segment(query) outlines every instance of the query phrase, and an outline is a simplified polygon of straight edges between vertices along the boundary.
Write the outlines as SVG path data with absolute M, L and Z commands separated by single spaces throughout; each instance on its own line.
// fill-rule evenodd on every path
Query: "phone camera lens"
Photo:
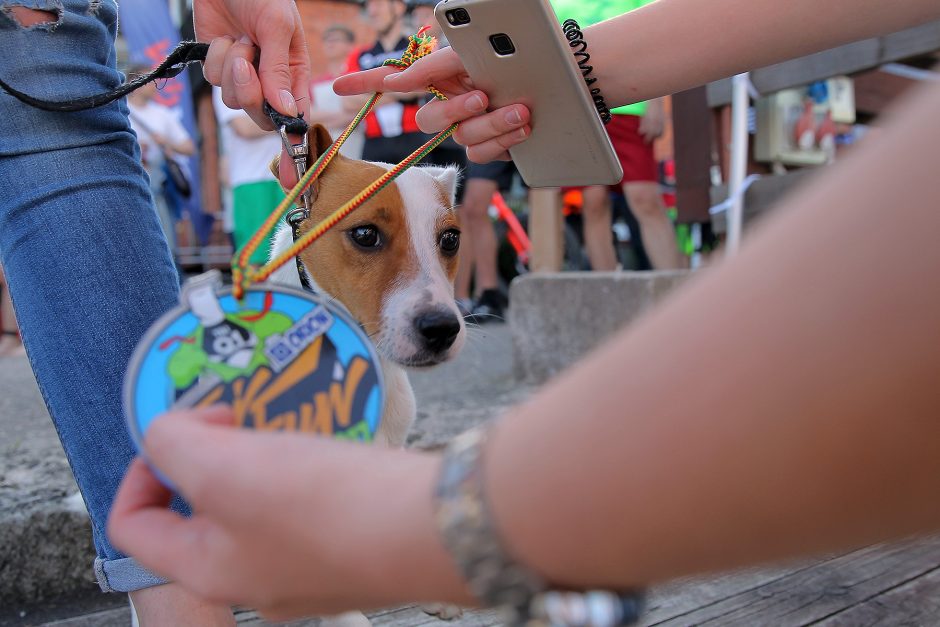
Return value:
M 468 11 L 463 8 L 449 10 L 445 13 L 447 21 L 453 26 L 461 26 L 470 23 L 471 19 Z
M 489 41 L 490 39 L 491 44 L 498 55 L 503 56 L 512 55 L 516 50 L 512 40 L 507 34 L 501 33 L 490 36 Z

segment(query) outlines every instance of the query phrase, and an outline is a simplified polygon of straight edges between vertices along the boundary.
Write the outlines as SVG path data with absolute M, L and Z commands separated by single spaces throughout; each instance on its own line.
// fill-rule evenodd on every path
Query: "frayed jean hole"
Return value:
M 15 5 L 5 4 L 1 7 L 4 14 L 5 14 L 19 26 L 26 29 L 39 28 L 51 29 L 58 25 L 62 17 L 62 7 L 57 7 L 56 11 L 43 9 L 36 9 L 21 5 Z

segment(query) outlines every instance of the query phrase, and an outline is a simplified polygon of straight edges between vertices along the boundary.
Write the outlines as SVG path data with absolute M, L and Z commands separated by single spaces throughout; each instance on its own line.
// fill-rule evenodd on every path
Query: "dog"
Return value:
M 415 397 L 407 375 L 408 368 L 428 368 L 452 359 L 463 347 L 466 337 L 465 323 L 453 297 L 459 245 L 459 224 L 454 201 L 459 173 L 456 167 L 416 166 L 405 171 L 396 180 L 330 229 L 299 257 L 311 289 L 342 307 L 356 320 L 374 342 L 386 386 L 386 404 L 374 442 L 401 448 L 416 415 Z M 338 154 L 313 184 L 310 217 L 300 224 L 300 234 L 305 233 L 389 170 L 392 165 L 355 160 Z M 325 127 L 314 125 L 308 133 L 308 167 L 334 143 Z M 277 270 L 269 280 L 298 288 L 302 286 L 297 264 L 290 263 Z M 270 259 L 276 258 L 293 244 L 292 228 L 284 224 L 273 237 Z M 334 627 L 366 626 L 370 624 L 363 614 L 356 612 L 326 619 L 320 625 Z M 454 606 L 438 605 L 424 607 L 425 611 L 445 619 L 457 618 L 461 612 Z M 277 159 L 271 169 L 277 177 Z

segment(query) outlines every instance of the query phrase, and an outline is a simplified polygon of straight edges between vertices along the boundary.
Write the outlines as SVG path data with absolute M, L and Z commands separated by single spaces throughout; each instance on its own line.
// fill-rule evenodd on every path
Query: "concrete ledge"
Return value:
M 509 320 L 512 336 L 516 376 L 528 383 L 541 383 L 571 365 L 606 338 L 656 303 L 691 276 L 690 271 L 658 271 L 652 272 L 579 273 L 533 274 L 518 278 L 511 284 Z
M 45 601 L 83 590 L 98 590 L 92 567 L 95 556 L 88 514 L 82 509 L 71 508 L 66 502 L 41 504 L 24 512 L 5 513 L 0 523 L 0 607 Z

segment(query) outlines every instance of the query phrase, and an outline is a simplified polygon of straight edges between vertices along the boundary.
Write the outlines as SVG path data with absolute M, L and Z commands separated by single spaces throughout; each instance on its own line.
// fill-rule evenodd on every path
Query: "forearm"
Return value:
M 195 154 L 196 150 L 195 143 L 190 139 L 188 139 L 171 146 L 172 152 L 184 156 L 190 156 Z
M 659 0 L 633 12 L 587 28 L 585 33 L 599 85 L 612 106 L 640 101 L 684 90 L 710 81 L 857 40 L 897 31 L 940 17 L 940 4 L 934 0 L 911 0 L 902 4 L 878 0 L 793 0 L 786 2 L 771 0 L 716 0 L 709 2 L 694 0 Z M 632 63 L 624 64 L 624 59 L 633 59 Z
M 314 123 L 318 123 L 328 127 L 345 127 L 354 118 L 354 114 L 344 110 L 338 111 L 319 109 L 315 107 L 310 110 L 309 122 Z
M 240 137 L 246 139 L 254 139 L 266 136 L 271 132 L 263 129 L 253 122 L 248 116 L 233 119 L 229 123 L 233 131 Z
M 501 422 L 490 440 L 485 476 L 494 516 L 513 555 L 556 583 L 624 586 L 813 551 L 849 547 L 940 526 L 940 421 L 936 420 L 940 358 L 940 295 L 934 288 L 940 253 L 933 239 L 940 225 L 940 182 L 935 175 L 940 127 L 922 124 L 940 109 L 940 89 L 905 112 L 901 132 L 880 138 L 832 172 L 828 178 L 778 209 L 777 220 L 753 236 L 738 258 L 714 269 L 648 318 L 607 342 L 604 348 Z M 878 264 L 871 264 L 871 250 L 883 251 Z

